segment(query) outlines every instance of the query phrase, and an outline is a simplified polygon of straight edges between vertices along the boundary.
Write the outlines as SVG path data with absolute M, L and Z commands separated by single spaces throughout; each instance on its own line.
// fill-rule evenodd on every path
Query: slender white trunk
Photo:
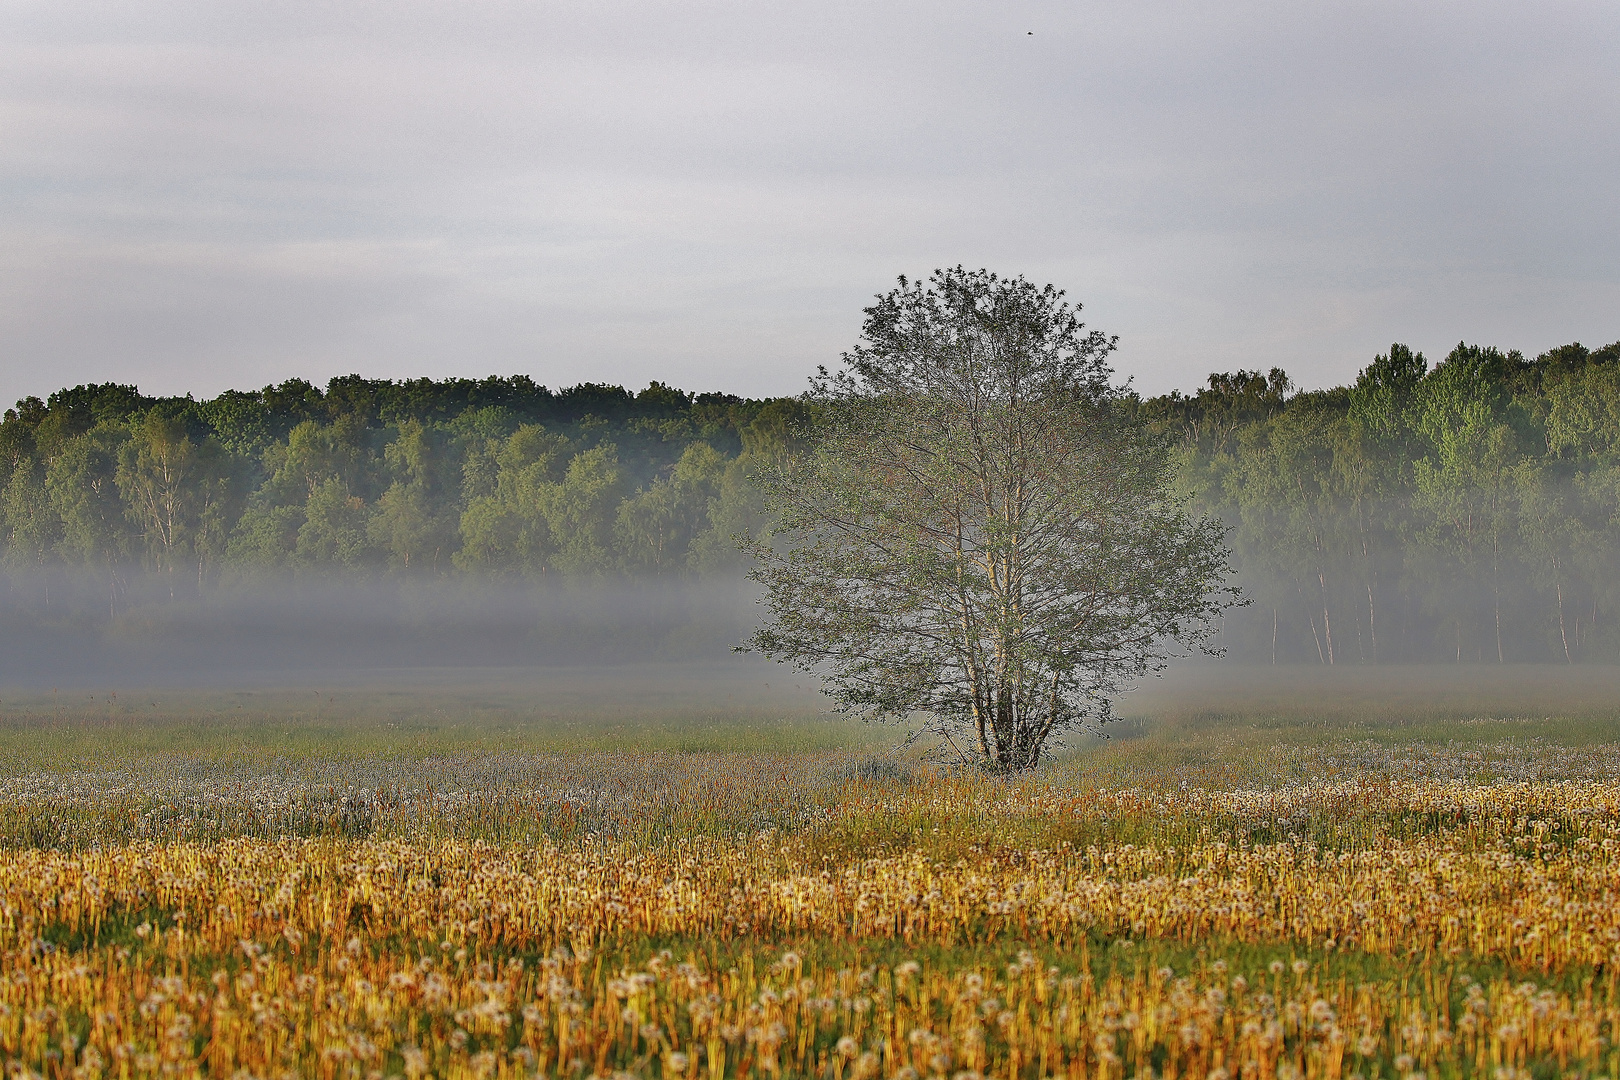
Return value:
M 1318 578 L 1322 606 L 1323 624 L 1327 648 L 1327 662 L 1330 667 L 1336 663 L 1330 620 L 1325 579 L 1325 574 L 1319 571 Z
M 1500 585 L 1499 564 L 1499 540 L 1493 535 L 1493 597 L 1495 634 L 1499 665 L 1505 662 L 1502 640 L 1501 625 Z
M 1373 664 L 1378 664 L 1378 651 L 1376 635 L 1376 619 L 1373 587 L 1370 579 L 1367 583 L 1367 589 L 1369 612 L 1369 630 L 1372 653 Z
M 1564 654 L 1567 663 L 1572 663 L 1571 653 L 1568 635 L 1565 626 L 1565 616 L 1561 584 L 1555 576 L 1555 590 L 1557 598 L 1559 625 Z

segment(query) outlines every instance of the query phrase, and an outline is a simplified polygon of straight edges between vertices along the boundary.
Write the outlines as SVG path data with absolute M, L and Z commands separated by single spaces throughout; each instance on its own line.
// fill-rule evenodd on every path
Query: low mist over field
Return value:
M 348 693 L 350 713 L 366 714 L 368 692 L 433 704 L 423 710 L 493 706 L 523 714 L 559 712 L 561 700 L 580 717 L 750 706 L 803 719 L 827 710 L 813 677 L 734 650 L 760 617 L 756 587 L 745 579 L 534 582 L 467 579 L 414 581 L 292 577 L 216 585 L 203 595 L 169 600 L 165 577 L 138 574 L 119 580 L 114 603 L 104 578 L 62 573 L 45 578 L 13 573 L 0 579 L 0 690 L 14 704 L 57 689 L 78 695 L 156 688 L 179 694 L 164 705 L 190 715 L 219 703 L 191 691 L 287 692 L 287 707 L 306 712 L 289 687 Z M 1122 696 L 1115 705 L 1127 728 L 1142 720 L 1193 721 L 1283 716 L 1339 722 L 1403 715 L 1439 719 L 1581 716 L 1620 709 L 1620 667 L 1604 664 L 1401 663 L 1267 663 L 1261 651 L 1229 636 L 1215 645 L 1238 647 L 1223 657 L 1187 656 Z M 1296 659 L 1309 640 L 1286 643 Z
M 542 584 L 494 581 L 371 582 L 326 578 L 237 583 L 216 587 L 203 596 L 170 601 L 162 578 L 138 575 L 118 582 L 115 600 L 106 579 L 58 574 L 49 582 L 14 578 L 0 609 L 0 686 L 107 685 L 225 685 L 235 678 L 329 678 L 351 670 L 725 661 L 756 618 L 751 585 L 740 578 L 697 583 L 661 582 Z

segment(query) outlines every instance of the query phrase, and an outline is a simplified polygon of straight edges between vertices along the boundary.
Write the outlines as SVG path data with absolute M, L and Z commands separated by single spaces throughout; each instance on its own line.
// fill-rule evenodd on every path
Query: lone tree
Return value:
M 1134 420 L 1105 360 L 1117 340 L 1086 329 L 1059 289 L 959 267 L 935 272 L 926 283 L 906 280 L 867 309 L 862 340 L 835 374 L 822 369 L 808 396 L 818 416 L 809 453 L 758 476 L 779 523 L 769 537 L 748 543 L 770 617 L 747 647 L 819 675 L 841 711 L 876 720 L 927 719 L 915 735 L 934 733 L 941 753 L 1001 772 L 1031 768 L 1068 730 L 1093 729 L 1112 719 L 1111 701 L 1123 687 L 1188 647 L 1206 647 L 1220 613 L 1239 598 L 1224 584 L 1229 558 L 1220 522 L 1190 519 L 1169 494 L 1170 453 Z

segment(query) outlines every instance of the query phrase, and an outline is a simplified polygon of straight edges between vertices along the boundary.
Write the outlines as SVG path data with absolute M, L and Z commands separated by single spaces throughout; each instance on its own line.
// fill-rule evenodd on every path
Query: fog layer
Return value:
M 50 579 L 13 574 L 0 592 L 0 687 L 39 687 L 78 685 L 213 685 L 304 677 L 326 680 L 345 672 L 416 668 L 473 668 L 727 661 L 756 618 L 751 585 L 740 579 L 690 583 L 580 583 L 553 586 L 505 581 L 360 581 L 331 578 L 276 578 L 217 586 L 196 597 L 168 600 L 166 579 L 152 574 L 114 581 L 105 576 L 53 574 Z

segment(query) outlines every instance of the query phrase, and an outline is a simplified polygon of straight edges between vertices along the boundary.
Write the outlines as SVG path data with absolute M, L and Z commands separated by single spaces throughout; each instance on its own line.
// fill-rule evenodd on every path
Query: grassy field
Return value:
M 627 665 L 599 668 L 367 671 L 248 685 L 30 690 L 0 691 L 0 732 L 5 732 L 4 765 L 12 771 L 119 763 L 132 756 L 173 753 L 216 760 L 247 757 L 368 758 L 497 750 L 545 752 L 634 748 L 685 752 L 820 749 L 869 744 L 890 736 L 855 725 L 822 722 L 822 699 L 790 673 L 756 665 Z
M 829 721 L 792 677 L 745 667 L 358 676 L 324 686 L 0 694 L 0 1052 L 14 1076 L 460 1076 L 924 1078 L 1620 1075 L 1620 671 L 1587 668 L 1316 670 L 1198 667 L 1126 699 L 1113 739 L 1080 741 L 1036 775 L 1002 782 L 930 765 L 895 744 L 895 732 Z

